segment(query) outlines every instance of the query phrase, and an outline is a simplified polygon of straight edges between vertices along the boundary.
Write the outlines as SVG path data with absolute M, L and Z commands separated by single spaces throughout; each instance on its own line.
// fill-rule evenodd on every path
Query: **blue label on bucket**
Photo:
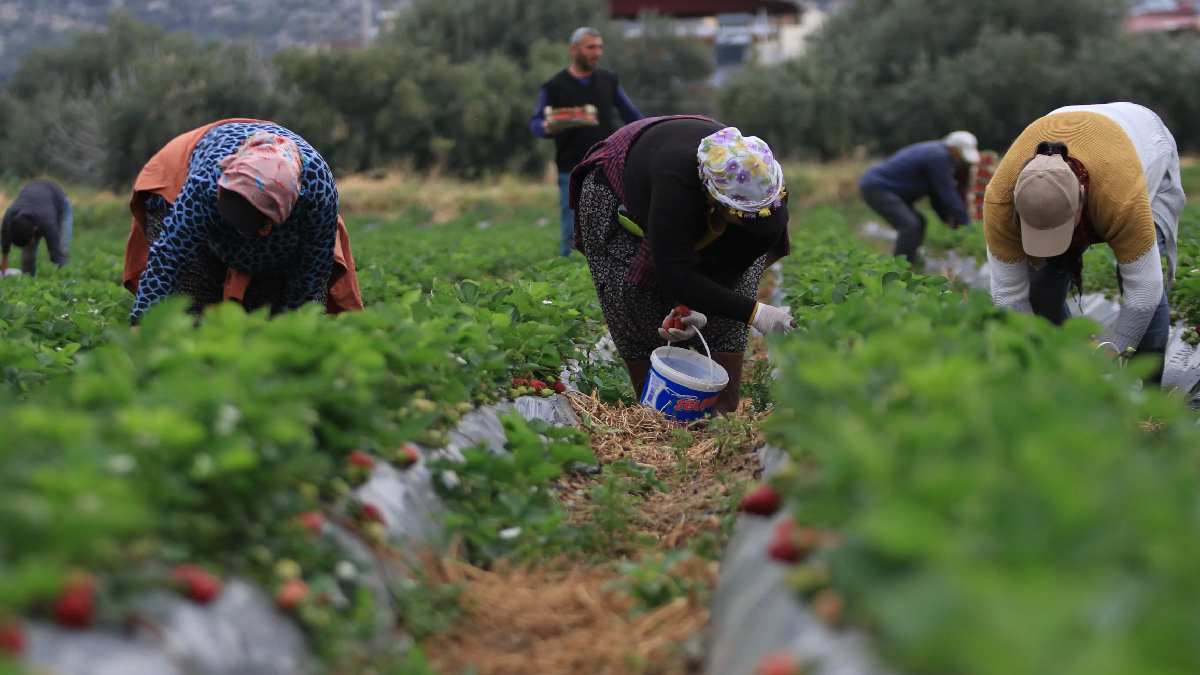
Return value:
M 667 416 L 683 421 L 690 421 L 706 415 L 716 403 L 719 393 L 692 389 L 678 383 L 666 379 L 652 366 L 648 375 L 641 399 L 642 404 L 652 407 Z

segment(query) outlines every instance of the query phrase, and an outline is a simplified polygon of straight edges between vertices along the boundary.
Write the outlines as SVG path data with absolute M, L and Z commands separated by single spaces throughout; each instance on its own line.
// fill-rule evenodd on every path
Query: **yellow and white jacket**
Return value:
M 1009 148 L 987 188 L 984 200 L 984 227 L 991 278 L 991 292 L 994 304 L 1029 313 L 1029 265 L 1039 266 L 1045 261 L 1029 258 L 1021 247 L 1020 228 L 1013 209 L 1013 191 L 1017 176 L 1042 140 L 1066 143 L 1071 156 L 1080 160 L 1088 172 L 1090 181 L 1086 209 L 1096 234 L 1114 250 L 1123 282 L 1122 310 L 1106 338 L 1122 350 L 1140 343 L 1164 291 L 1164 277 L 1160 255 L 1166 255 L 1169 263 L 1168 283 L 1174 279 L 1179 216 L 1187 199 L 1180 184 L 1178 151 L 1173 136 L 1155 112 L 1136 104 L 1125 102 L 1060 108 L 1030 124 Z M 1166 249 L 1160 252 L 1155 231 L 1162 233 Z

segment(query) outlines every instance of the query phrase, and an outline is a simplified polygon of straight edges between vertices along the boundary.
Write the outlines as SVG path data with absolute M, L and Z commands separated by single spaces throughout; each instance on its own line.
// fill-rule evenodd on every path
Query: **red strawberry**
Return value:
M 308 511 L 298 515 L 296 519 L 299 525 L 308 530 L 314 534 L 320 534 L 323 528 L 325 519 L 322 513 L 318 511 Z
M 185 564 L 177 566 L 171 573 L 171 580 L 183 593 L 187 597 L 200 604 L 207 604 L 216 598 L 222 590 L 222 581 L 206 570 L 196 565 Z
M 354 450 L 349 455 L 347 459 L 348 463 L 352 466 L 368 470 L 372 469 L 374 465 L 374 459 L 366 453 L 360 450 Z
M 566 384 L 560 380 L 554 384 L 554 389 L 557 393 L 562 394 L 566 392 L 567 390 Z
M 802 667 L 795 657 L 791 653 L 780 651 L 776 651 L 768 654 L 761 659 L 756 670 L 756 675 L 799 675 L 803 672 Z
M 794 522 L 790 517 L 779 523 L 775 528 L 774 537 L 768 547 L 768 554 L 775 560 L 788 563 L 795 563 L 807 558 L 819 544 L 821 537 L 820 532 L 812 528 L 805 528 L 797 529 Z
M 14 620 L 0 622 L 0 654 L 6 654 L 11 657 L 20 657 L 24 651 L 26 644 L 26 638 L 23 627 L 20 623 Z
M 308 586 L 302 581 L 297 579 L 285 582 L 279 589 L 275 598 L 277 606 L 284 611 L 292 611 L 299 607 L 307 597 L 309 592 Z
M 674 314 L 680 317 L 690 316 L 691 310 L 685 305 L 680 304 L 676 306 L 673 311 Z
M 381 511 L 375 505 L 368 503 L 363 503 L 361 509 L 362 519 L 366 522 L 386 523 Z
M 684 326 L 681 320 L 677 317 L 673 317 L 668 320 L 667 325 L 667 329 L 684 330 Z
M 538 379 L 530 380 L 529 385 L 531 387 L 536 391 L 540 391 L 547 388 L 548 385 L 543 381 Z
M 68 580 L 54 604 L 54 615 L 59 624 L 65 627 L 85 629 L 93 623 L 95 611 L 95 589 L 91 578 L 86 575 L 78 575 Z
M 396 460 L 397 464 L 403 469 L 407 469 L 417 463 L 420 458 L 420 453 L 413 445 L 406 445 L 401 448 L 398 456 Z
M 781 497 L 771 486 L 763 484 L 744 496 L 740 505 L 741 511 L 751 514 L 762 516 L 771 516 L 778 510 L 781 504 Z

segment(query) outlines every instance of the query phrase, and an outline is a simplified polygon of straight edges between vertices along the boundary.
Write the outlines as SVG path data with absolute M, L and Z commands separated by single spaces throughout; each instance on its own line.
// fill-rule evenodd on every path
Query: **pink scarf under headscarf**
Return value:
M 251 135 L 235 153 L 221 160 L 219 166 L 223 172 L 218 182 L 220 187 L 237 193 L 246 199 L 274 225 L 278 225 L 286 221 L 299 197 L 302 166 L 300 151 L 294 142 L 280 135 L 259 130 Z

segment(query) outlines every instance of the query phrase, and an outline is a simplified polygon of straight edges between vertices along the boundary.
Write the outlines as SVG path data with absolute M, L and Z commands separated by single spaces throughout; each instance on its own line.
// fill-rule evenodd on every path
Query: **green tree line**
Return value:
M 1138 102 L 1157 111 L 1172 130 L 1182 150 L 1200 151 L 1200 92 L 1189 84 L 1200 67 L 1200 40 L 1195 36 L 1130 36 L 1119 29 L 1128 3 L 1124 0 L 998 0 L 857 0 L 827 22 L 801 58 L 777 66 L 749 68 L 720 92 L 721 109 L 727 121 L 758 131 L 782 152 L 828 158 L 852 153 L 860 146 L 873 153 L 889 152 L 909 143 L 939 137 L 954 129 L 969 129 L 978 135 L 982 146 L 1002 150 L 1032 120 L 1062 105 L 1123 101 Z
M 605 0 L 416 0 L 389 31 L 365 49 L 293 49 L 267 56 L 245 43 L 207 41 L 150 26 L 121 13 L 113 15 L 104 31 L 78 35 L 70 44 L 30 52 L 0 92 L 0 174 L 18 178 L 46 173 L 73 181 L 115 187 L 128 185 L 145 160 L 173 135 L 218 118 L 240 116 L 274 119 L 304 135 L 340 174 L 398 165 L 478 177 L 501 171 L 540 172 L 551 154 L 551 143 L 533 140 L 526 127 L 540 84 L 566 64 L 566 38 L 577 25 L 599 27 L 606 39 L 605 66 L 617 71 L 632 99 L 648 114 L 706 112 L 764 138 L 782 155 L 831 158 L 859 151 L 881 153 L 961 127 L 976 132 L 983 146 L 1002 150 L 1029 121 L 1060 105 L 1121 100 L 1141 102 L 1161 113 L 1184 150 L 1200 150 L 1200 93 L 1188 84 L 1200 67 L 1200 39 L 1132 36 L 1120 32 L 1125 0 L 993 0 L 969 4 L 954 0 L 857 0 L 829 20 L 801 57 L 778 65 L 747 67 L 714 92 L 707 84 L 713 68 L 711 47 L 675 35 L 669 20 L 646 16 L 640 38 L 627 38 L 607 20 Z
M 184 33 L 168 33 L 123 14 L 113 14 L 104 31 L 80 34 L 69 45 L 30 52 L 0 94 L 0 173 L 15 177 L 49 174 L 73 181 L 116 187 L 128 185 L 146 160 L 172 136 L 221 117 L 256 117 L 274 120 L 298 132 L 318 148 L 339 174 L 395 165 L 474 176 L 500 171 L 541 171 L 552 152 L 551 144 L 534 140 L 527 127 L 541 83 L 567 64 L 566 39 L 578 25 L 594 25 L 604 31 L 610 57 L 603 64 L 620 72 L 627 91 L 650 114 L 694 106 L 711 107 L 712 99 L 704 85 L 712 71 L 711 55 L 706 47 L 672 35 L 665 19 L 646 18 L 646 37 L 629 41 L 607 23 L 604 0 L 558 0 L 549 4 L 518 0 L 417 0 L 389 32 L 364 49 L 293 49 L 265 57 L 246 43 L 203 41 Z

